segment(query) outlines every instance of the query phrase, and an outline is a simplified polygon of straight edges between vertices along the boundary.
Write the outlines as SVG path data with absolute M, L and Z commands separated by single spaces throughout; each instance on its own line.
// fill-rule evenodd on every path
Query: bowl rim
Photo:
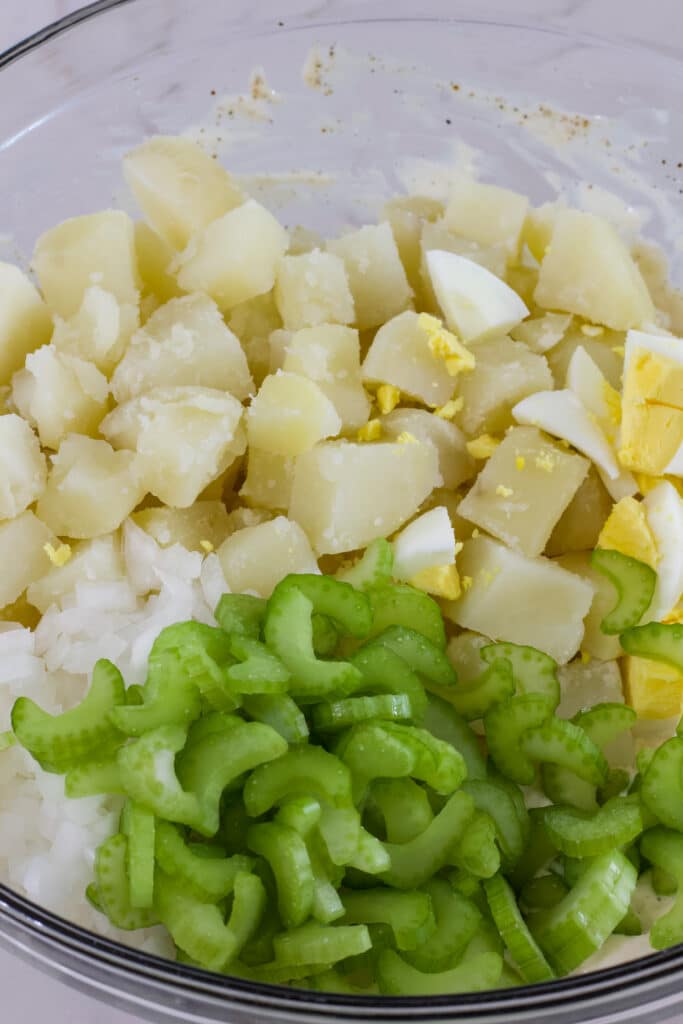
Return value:
M 18 933 L 30 934 L 44 943 L 68 951 L 98 966 L 142 980 L 162 982 L 187 995 L 214 996 L 252 1009 L 302 1011 L 325 1018 L 330 1011 L 348 1020 L 365 1010 L 376 1020 L 394 1021 L 401 1017 L 413 1022 L 442 1020 L 444 1012 L 471 1012 L 472 1018 L 497 1013 L 536 1012 L 566 1009 L 569 1002 L 573 1010 L 619 992 L 622 997 L 664 978 L 671 979 L 683 966 L 683 943 L 666 950 L 658 951 L 616 965 L 539 984 L 528 984 L 512 988 L 454 995 L 408 996 L 370 996 L 330 993 L 259 982 L 213 972 L 149 953 L 94 932 L 46 909 L 0 882 L 0 917 L 14 925 Z M 137 0 L 97 0 L 47 24 L 0 53 L 0 71 L 65 31 Z M 477 18 L 460 18 L 456 17 L 388 17 L 388 21 L 418 21 L 453 20 L 530 31 L 542 31 L 592 43 L 657 52 L 656 47 L 627 40 L 611 40 L 583 32 L 573 33 L 560 25 L 544 26 Z M 341 19 L 344 23 L 365 21 L 359 8 L 355 17 Z M 336 24 L 322 19 L 311 22 L 308 27 Z M 300 13 L 287 26 L 296 29 Z

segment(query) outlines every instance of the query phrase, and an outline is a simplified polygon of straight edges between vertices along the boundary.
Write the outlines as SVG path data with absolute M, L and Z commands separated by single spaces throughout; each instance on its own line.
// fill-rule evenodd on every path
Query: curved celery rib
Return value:
M 497 659 L 475 679 L 468 683 L 460 683 L 449 690 L 441 688 L 437 691 L 439 695 L 452 703 L 457 713 L 468 721 L 483 718 L 494 705 L 512 696 L 514 692 L 514 682 L 510 662 L 505 659 Z
M 376 587 L 390 584 L 392 575 L 394 558 L 393 553 L 393 548 L 390 542 L 383 538 L 378 538 L 370 543 L 359 560 L 352 567 L 339 570 L 336 574 L 336 578 L 352 585 L 357 589 L 365 591 Z
M 683 624 L 678 623 L 666 624 L 655 622 L 651 622 L 644 625 L 634 627 L 623 632 L 620 636 L 620 643 L 626 653 L 647 659 L 664 662 L 683 672 Z
M 293 744 L 307 741 L 309 734 L 308 724 L 304 715 L 294 700 L 286 694 L 261 694 L 243 697 L 243 709 L 249 717 L 268 725 L 281 735 L 288 743 Z
M 657 574 L 655 570 L 643 562 L 628 556 L 617 550 L 596 548 L 591 555 L 591 565 L 608 578 L 615 588 L 618 600 L 612 609 L 603 619 L 600 626 L 602 632 L 609 635 L 618 634 L 637 625 L 650 607 L 657 583 Z
M 517 694 L 534 694 L 547 699 L 553 711 L 560 701 L 560 688 L 557 672 L 557 664 L 550 656 L 533 647 L 506 642 L 500 642 L 483 647 L 479 654 L 487 664 L 492 664 L 496 661 L 502 659 L 509 661 L 512 672 Z
M 440 608 L 436 601 L 422 591 L 405 584 L 395 584 L 376 587 L 367 592 L 373 615 L 371 636 L 375 637 L 391 626 L 398 626 L 413 630 L 419 633 L 441 650 L 446 650 L 446 636 L 444 623 Z
M 466 831 L 454 845 L 452 851 L 452 861 L 473 876 L 479 878 L 490 878 L 501 868 L 501 858 L 497 842 L 497 832 L 495 823 L 488 813 L 481 811 L 477 811 Z
M 380 990 L 383 994 L 401 996 L 446 995 L 482 991 L 496 988 L 499 984 L 503 968 L 503 958 L 497 953 L 481 953 L 465 960 L 459 965 L 449 970 L 437 973 L 424 973 L 413 967 L 394 951 L 387 949 L 380 954 L 377 965 L 377 973 Z
M 100 845 L 95 856 L 95 886 L 96 898 L 113 925 L 124 930 L 133 930 L 149 927 L 159 922 L 155 912 L 150 909 L 134 908 L 131 903 L 129 879 L 127 869 L 128 841 L 125 835 L 118 833 Z
M 228 684 L 238 694 L 281 694 L 286 692 L 290 674 L 280 660 L 272 654 L 264 644 L 250 637 L 234 635 L 229 638 L 229 652 L 238 662 L 226 668 L 225 673 Z
M 352 697 L 341 700 L 316 705 L 313 711 L 313 726 L 321 732 L 335 732 L 365 721 L 377 720 L 400 721 L 410 721 L 414 716 L 410 700 L 406 694 L 398 694 Z
M 137 908 L 151 908 L 153 904 L 155 858 L 155 839 L 156 823 L 154 815 L 149 810 L 129 800 L 125 804 L 121 819 L 121 832 L 127 836 L 127 868 L 131 906 Z
M 275 590 L 281 592 L 294 588 L 303 593 L 312 604 L 314 613 L 324 615 L 333 620 L 344 633 L 357 638 L 364 638 L 369 632 L 372 625 L 372 614 L 370 605 L 366 596 L 358 591 L 350 584 L 327 576 L 312 574 L 291 574 L 278 584 Z
M 103 794 L 126 794 L 121 779 L 117 756 L 116 754 L 102 760 L 94 759 L 85 761 L 68 770 L 65 777 L 65 793 L 70 799 Z
M 513 891 L 502 876 L 496 875 L 483 883 L 490 911 L 497 928 L 518 968 L 523 979 L 530 984 L 554 979 L 554 974 L 530 932 L 518 908 Z
M 53 716 L 44 711 L 29 698 L 21 697 L 14 704 L 11 716 L 13 731 L 19 741 L 47 771 L 65 772 L 83 760 L 98 756 L 120 744 L 123 738 L 109 719 L 109 714 L 117 707 L 125 704 L 125 686 L 120 671 L 110 662 L 103 659 L 96 663 L 88 693 L 79 705 L 64 713 Z
M 275 762 L 262 765 L 252 772 L 244 787 L 244 800 L 247 811 L 252 817 L 260 816 L 285 799 L 295 796 L 314 796 L 334 806 L 352 806 L 351 791 L 351 780 L 348 768 L 336 756 L 318 747 L 301 746 L 290 750 Z
M 534 781 L 536 772 L 535 764 L 525 753 L 523 747 L 524 737 L 529 730 L 541 725 L 552 716 L 552 703 L 544 696 L 531 693 L 509 698 L 494 705 L 485 715 L 484 722 L 490 756 L 501 773 L 518 783 L 530 785 Z
M 269 822 L 251 826 L 247 834 L 247 842 L 250 849 L 268 862 L 275 878 L 280 916 L 285 927 L 294 928 L 303 924 L 311 914 L 314 896 L 314 876 L 306 844 L 301 835 L 291 827 L 277 822 Z
M 360 675 L 354 694 L 403 694 L 409 699 L 413 716 L 417 722 L 421 721 L 427 706 L 427 698 L 425 690 L 419 678 L 400 656 L 388 647 L 374 640 L 359 648 L 348 660 L 357 669 Z
M 513 800 L 504 786 L 492 780 L 475 780 L 465 782 L 463 789 L 469 795 L 477 809 L 490 815 L 496 827 L 496 837 L 507 867 L 513 866 L 521 857 L 524 851 L 525 841 L 523 826 Z
M 189 893 L 206 902 L 218 901 L 224 898 L 232 892 L 237 874 L 251 870 L 253 862 L 249 857 L 238 855 L 227 857 L 208 858 L 200 853 L 198 848 L 187 844 L 177 827 L 167 822 L 158 821 L 156 828 L 155 851 L 156 861 L 166 875 L 177 877 Z
M 344 890 L 341 895 L 344 908 L 343 921 L 347 924 L 373 924 L 382 923 L 389 926 L 398 950 L 413 950 L 421 946 L 436 930 L 436 922 L 431 898 L 427 892 L 413 891 L 394 891 L 385 888 L 356 891 Z
M 236 957 L 239 951 L 238 939 L 230 927 L 224 923 L 222 912 L 215 904 L 202 902 L 190 895 L 180 881 L 167 875 L 162 870 L 157 870 L 155 880 L 155 910 L 176 944 L 183 951 L 197 964 L 210 970 L 221 971 Z
M 376 808 L 382 819 L 387 839 L 390 843 L 399 843 L 408 842 L 424 831 L 433 819 L 434 815 L 427 793 L 424 788 L 409 777 L 400 778 L 381 778 L 372 783 L 369 795 L 369 804 Z
M 683 941 L 683 835 L 661 827 L 656 827 L 646 832 L 640 843 L 641 854 L 658 870 L 667 874 L 673 883 L 677 895 L 672 907 L 655 921 L 650 932 L 651 943 L 655 949 L 663 949 Z
M 664 825 L 683 832 L 683 738 L 673 737 L 656 750 L 647 768 L 643 774 L 640 789 L 640 796 L 647 809 Z
M 414 967 L 422 971 L 439 972 L 455 967 L 460 960 L 479 927 L 483 917 L 476 905 L 456 891 L 449 882 L 441 878 L 433 878 L 423 886 L 423 891 L 430 896 L 435 914 L 435 928 L 431 935 L 414 949 L 403 953 L 406 960 Z
M 543 724 L 529 730 L 522 736 L 521 744 L 523 752 L 529 759 L 543 763 L 548 762 L 564 767 L 589 783 L 599 785 L 606 781 L 608 774 L 608 765 L 600 749 L 579 726 L 558 718 L 551 718 Z
M 235 594 L 229 593 L 223 595 L 219 601 L 214 613 L 217 622 L 226 634 L 237 634 L 258 639 L 265 619 L 267 603 L 266 599 L 244 594 Z
M 295 929 L 291 929 L 274 937 L 273 944 L 275 955 L 275 963 L 283 967 L 291 966 L 298 967 L 322 964 L 330 965 L 352 956 L 360 955 L 371 947 L 370 935 L 365 925 L 323 925 L 311 922 Z
M 402 658 L 414 672 L 430 683 L 444 687 L 454 686 L 457 681 L 456 672 L 445 652 L 417 630 L 397 625 L 391 625 L 374 638 L 374 643 L 387 647 Z
M 380 876 L 387 885 L 400 889 L 419 888 L 449 862 L 454 841 L 463 833 L 474 816 L 475 808 L 471 797 L 462 790 L 452 795 L 442 809 L 423 832 L 408 843 L 384 844 L 391 858 L 391 867 Z
M 451 703 L 434 694 L 430 693 L 426 710 L 421 725 L 439 739 L 452 745 L 462 756 L 465 762 L 469 780 L 486 778 L 486 761 L 477 736 L 466 722 L 457 712 Z

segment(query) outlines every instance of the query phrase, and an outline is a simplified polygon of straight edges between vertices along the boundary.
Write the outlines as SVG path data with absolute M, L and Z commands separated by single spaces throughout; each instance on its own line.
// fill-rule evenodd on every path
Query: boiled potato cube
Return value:
M 378 330 L 363 362 L 362 373 L 363 381 L 392 384 L 403 392 L 433 407 L 443 405 L 452 397 L 455 387 L 454 377 L 449 373 L 445 359 L 432 351 L 429 344 L 430 332 L 423 327 L 422 315 L 411 311 L 407 311 L 391 319 Z
M 546 554 L 550 556 L 563 554 L 567 552 L 592 550 L 597 544 L 601 530 L 611 511 L 613 502 L 594 467 L 592 467 L 555 526 L 546 547 Z
M 47 307 L 29 278 L 16 267 L 8 263 L 0 262 L 0 385 L 8 384 L 13 373 L 23 366 L 26 355 L 49 341 L 52 333 L 52 320 Z
M 341 420 L 334 406 L 317 384 L 300 374 L 279 372 L 266 378 L 250 406 L 247 418 L 247 428 L 249 444 L 264 451 L 285 456 L 294 456 L 312 447 L 321 439 L 336 435 L 341 428 Z
M 223 168 L 190 139 L 178 136 L 154 136 L 128 153 L 123 160 L 124 176 L 146 218 L 158 234 L 174 249 L 183 249 L 192 235 L 243 202 L 244 197 L 240 188 Z
M 269 372 L 273 374 L 280 370 L 284 369 L 288 351 L 293 336 L 293 332 L 282 329 L 276 329 L 270 335 L 268 339 L 269 355 Z M 298 370 L 292 372 L 302 372 Z
M 412 294 L 390 226 L 385 222 L 378 225 L 368 225 L 327 243 L 327 250 L 343 259 L 355 307 L 355 325 L 361 330 L 376 327 L 410 306 Z
M 94 364 L 104 375 L 109 376 L 120 359 L 133 332 L 137 328 L 139 319 L 137 306 L 127 303 L 121 304 L 113 294 L 94 284 L 85 290 L 80 308 L 76 314 L 66 320 L 57 318 L 51 344 L 59 350 Z
M 241 401 L 253 391 L 253 382 L 244 353 L 238 339 L 226 325 L 217 306 L 208 296 L 197 294 L 173 299 L 156 310 L 141 329 L 134 334 L 126 351 L 112 378 L 112 392 L 119 403 L 154 388 L 182 385 L 195 385 L 228 391 Z
M 87 288 L 94 284 L 113 294 L 120 303 L 138 306 L 140 281 L 137 265 L 133 222 L 127 214 L 119 210 L 109 210 L 69 219 L 44 233 L 37 241 L 32 262 L 46 301 L 52 312 L 63 318 L 69 318 L 78 312 Z
M 521 235 L 529 205 L 528 198 L 511 190 L 492 185 L 483 184 L 473 181 L 461 181 L 453 191 L 446 209 L 444 221 L 450 231 L 483 246 L 502 246 L 509 261 L 516 261 L 519 255 Z
M 505 274 L 505 282 L 518 294 L 531 314 L 539 311 L 534 301 L 534 294 L 538 279 L 538 268 L 526 266 L 520 263 L 508 267 Z M 514 334 L 517 329 L 513 328 L 510 333 Z
M 274 518 L 273 512 L 262 508 L 254 508 L 243 506 L 238 506 L 228 513 L 228 521 L 230 534 L 248 527 L 252 527 L 271 520 Z
M 476 344 L 476 365 L 473 372 L 458 377 L 458 391 L 464 402 L 460 423 L 467 434 L 493 433 L 503 430 L 512 423 L 511 409 L 521 399 L 535 392 L 552 388 L 552 377 L 545 357 L 532 352 L 523 344 L 505 337 Z
M 484 466 L 471 489 L 459 506 L 459 514 L 516 550 L 530 557 L 541 555 L 554 527 L 588 473 L 589 461 L 579 455 L 571 454 L 550 440 L 534 427 L 518 427 L 511 429 Z
M 107 410 L 109 387 L 106 377 L 93 364 L 58 350 L 50 344 L 27 356 L 25 369 L 18 372 L 13 379 L 13 400 L 18 410 L 37 430 L 43 446 L 56 450 L 66 435 L 70 433 L 94 435 Z
M 481 648 L 491 644 L 490 638 L 470 631 L 464 631 L 449 641 L 447 651 L 449 659 L 455 668 L 460 683 L 467 684 L 474 681 L 487 667 L 480 654 Z
M 402 434 L 408 433 L 419 441 L 432 444 L 437 451 L 439 468 L 444 488 L 453 489 L 474 475 L 476 463 L 467 450 L 464 435 L 454 423 L 425 410 L 409 408 L 398 408 L 380 419 L 383 433 L 389 440 L 395 440 Z
M 56 540 L 50 528 L 31 511 L 24 511 L 19 517 L 0 523 L 0 563 L 3 569 L 0 579 L 0 607 L 4 607 L 16 601 L 28 586 L 47 572 L 50 567 L 50 561 L 45 549 L 46 545 Z
M 342 422 L 342 429 L 349 431 L 357 430 L 367 422 L 371 404 L 361 382 L 360 350 L 358 332 L 350 328 L 333 324 L 322 324 L 313 328 L 305 328 L 295 333 L 286 340 L 283 367 L 285 371 L 301 374 L 313 380 L 333 404 Z M 274 348 L 274 341 L 271 335 L 271 343 Z
M 602 372 L 610 385 L 620 391 L 624 360 L 623 356 L 624 334 L 605 330 L 601 337 L 589 337 L 577 326 L 571 326 L 561 340 L 547 352 L 546 357 L 552 373 L 556 388 L 565 388 L 568 367 L 577 347 L 582 346 Z
M 579 660 L 561 667 L 558 674 L 560 683 L 561 699 L 557 711 L 558 716 L 565 719 L 571 719 L 576 713 L 600 703 L 624 703 L 624 696 L 621 675 L 618 662 L 614 661 L 605 662 L 594 660 L 584 663 Z
M 388 536 L 414 515 L 423 501 L 441 481 L 436 450 L 431 444 L 407 443 L 356 444 L 341 441 L 323 443 L 300 456 L 296 462 L 289 513 L 304 529 L 318 554 L 331 554 L 364 548 L 375 538 Z
M 272 291 L 242 303 L 232 309 L 228 318 L 228 326 L 239 339 L 245 352 L 250 370 L 258 387 L 269 372 L 273 372 L 269 339 L 273 333 L 279 330 L 283 324 L 277 310 Z
M 183 293 L 170 269 L 176 255 L 174 249 L 144 221 L 137 221 L 134 226 L 136 251 L 138 268 L 142 283 L 142 291 L 145 296 L 153 296 L 162 304 L 173 298 L 178 297 Z
M 593 589 L 586 581 L 544 558 L 528 558 L 487 537 L 480 536 L 466 541 L 458 559 L 458 566 L 463 582 L 467 576 L 472 583 L 458 600 L 444 605 L 444 613 L 460 626 L 499 640 L 535 646 L 563 665 L 575 655 L 582 641 L 584 630 L 583 621 L 589 610 L 593 599 Z
M 440 307 L 433 288 L 425 254 L 433 249 L 454 253 L 472 260 L 480 264 L 497 276 L 503 278 L 506 270 L 506 255 L 504 249 L 498 246 L 483 246 L 452 232 L 442 219 L 435 222 L 426 221 L 422 224 L 420 240 L 420 302 L 418 307 L 440 315 Z
M 426 196 L 398 196 L 388 201 L 383 208 L 382 219 L 390 224 L 409 283 L 415 294 L 421 289 L 421 245 L 422 221 L 434 221 L 443 216 L 444 206 L 440 201 Z
M 212 297 L 224 312 L 273 288 L 278 263 L 287 248 L 288 240 L 287 232 L 269 211 L 253 200 L 248 201 L 225 214 L 194 235 L 178 258 L 177 275 L 179 285 L 188 292 L 203 291 Z
M 557 216 L 550 243 L 542 260 L 535 298 L 537 303 L 545 308 L 578 314 L 597 324 L 602 324 L 615 330 L 626 330 L 654 322 L 655 314 L 653 303 L 641 274 L 627 247 L 609 222 L 597 216 L 575 210 L 565 210 Z
M 199 500 L 188 508 L 151 507 L 134 513 L 131 517 L 136 524 L 152 536 L 160 546 L 165 547 L 175 544 L 179 544 L 188 549 L 205 554 L 218 547 L 231 532 L 226 507 L 221 500 Z
M 239 494 L 246 502 L 259 508 L 281 511 L 287 510 L 290 504 L 295 462 L 294 457 L 262 451 L 250 445 L 247 462 L 247 475 Z
M 540 206 L 529 210 L 522 231 L 522 244 L 526 245 L 535 259 L 540 263 L 543 259 L 551 240 L 557 218 L 561 213 L 565 211 L 566 207 L 558 201 L 544 203 Z
M 605 661 L 618 658 L 622 653 L 618 636 L 605 635 L 600 628 L 600 624 L 604 618 L 614 607 L 617 602 L 617 593 L 614 586 L 605 575 L 592 567 L 590 563 L 590 551 L 566 553 L 555 560 L 557 564 L 581 577 L 592 586 L 594 593 L 592 604 L 584 622 L 585 630 L 581 649 L 592 657 Z
M 12 414 L 0 415 L 0 520 L 14 518 L 40 497 L 45 487 L 47 472 L 46 458 L 42 453 L 37 438 L 26 421 L 19 416 Z
M 142 477 L 139 457 L 132 451 L 115 452 L 106 441 L 96 440 L 78 435 L 70 435 L 61 443 L 58 453 L 53 456 L 46 489 L 37 506 L 37 514 L 58 536 L 86 540 L 115 531 L 145 495 L 146 487 Z
M 316 249 L 306 254 L 283 256 L 278 265 L 275 286 L 275 300 L 285 328 L 292 331 L 325 323 L 336 324 L 351 324 L 355 315 L 354 304 L 343 260 L 334 254 Z
M 669 262 L 664 252 L 658 245 L 641 239 L 636 242 L 632 249 L 632 254 L 643 277 L 657 309 L 664 314 L 664 318 L 659 318 L 659 322 L 679 337 L 683 332 L 683 292 L 671 285 L 669 275 L 670 271 Z
M 71 594 L 78 583 L 114 581 L 125 578 L 125 570 L 118 534 L 110 534 L 87 541 L 83 541 L 73 545 L 70 559 L 62 566 L 51 565 L 47 572 L 28 587 L 27 598 L 42 614 L 53 604 L 61 604 L 63 598 Z
M 183 386 L 154 389 L 119 406 L 104 419 L 100 430 L 116 449 L 131 449 L 138 452 L 146 489 L 167 505 L 183 508 L 189 507 L 208 484 L 222 474 L 244 452 L 246 445 L 245 433 L 241 423 L 243 410 L 239 401 L 226 392 L 207 388 Z
M 544 353 L 558 344 L 564 337 L 572 322 L 573 318 L 571 314 L 546 313 L 543 316 L 526 320 L 512 329 L 510 333 L 513 339 L 525 343 L 533 352 Z
M 315 573 L 319 571 L 313 551 L 305 534 L 299 525 L 282 515 L 267 522 L 239 530 L 226 539 L 219 549 L 218 554 L 226 581 L 232 592 L 239 593 L 249 592 L 263 597 L 269 597 L 278 582 L 290 573 Z

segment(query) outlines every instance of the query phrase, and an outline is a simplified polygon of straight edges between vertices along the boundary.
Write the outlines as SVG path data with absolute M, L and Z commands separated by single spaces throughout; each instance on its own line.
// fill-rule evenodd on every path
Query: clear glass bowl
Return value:
M 610 0 L 581 5 L 567 18 L 560 0 L 533 0 L 513 5 L 477 0 L 376 3 L 372 0 L 283 0 L 279 4 L 213 0 L 103 0 L 49 28 L 0 57 L 0 137 L 2 257 L 25 260 L 38 233 L 62 218 L 111 205 L 127 205 L 120 174 L 120 157 L 128 147 L 152 132 L 177 132 L 194 124 L 197 135 L 290 223 L 328 231 L 368 220 L 382 199 L 408 185 L 438 193 L 444 186 L 443 166 L 476 162 L 483 178 L 522 189 L 537 202 L 553 197 L 558 188 L 621 213 L 627 226 L 648 210 L 647 233 L 678 255 L 675 205 L 682 188 L 683 69 L 675 48 L 643 45 L 638 35 L 652 37 L 650 11 L 642 11 L 634 28 L 631 6 Z M 79 929 L 0 885 L 0 942 L 70 983 L 154 1020 L 261 1022 L 318 1020 L 508 1022 L 667 1021 L 683 1006 L 683 949 L 678 948 L 585 976 L 505 992 L 421 999 L 358 999 L 257 985 L 210 974 L 134 951 Z M 251 72 L 261 66 L 276 97 Z M 622 210 L 602 190 L 616 192 L 627 204 Z

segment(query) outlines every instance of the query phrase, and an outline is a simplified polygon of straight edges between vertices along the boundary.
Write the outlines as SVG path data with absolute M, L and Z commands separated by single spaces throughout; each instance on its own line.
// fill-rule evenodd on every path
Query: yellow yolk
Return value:
M 439 319 L 423 312 L 418 319 L 418 327 L 427 334 L 428 346 L 433 355 L 444 360 L 448 374 L 453 377 L 463 372 L 469 372 L 475 368 L 475 358 L 472 352 L 463 345 L 453 333 L 447 330 Z
M 390 413 L 399 404 L 401 396 L 400 389 L 391 384 L 383 384 L 378 387 L 376 396 L 379 409 L 383 415 Z
M 496 449 L 500 445 L 500 440 L 488 434 L 483 434 L 478 437 L 466 443 L 467 450 L 472 457 L 476 459 L 489 459 Z
M 683 443 L 683 365 L 660 354 L 637 348 L 630 359 L 624 381 L 622 408 L 620 462 L 624 467 L 649 475 L 660 475 L 665 471 Z
M 461 396 L 450 400 L 440 407 L 434 408 L 434 415 L 446 420 L 452 420 L 458 412 L 460 412 L 464 406 L 464 400 Z
M 627 655 L 623 660 L 627 702 L 637 713 L 640 718 L 651 719 L 664 719 L 680 715 L 683 708 L 683 674 L 673 667 L 662 663 Z
M 632 497 L 625 497 L 615 504 L 598 537 L 598 547 L 620 551 L 621 553 L 636 559 L 656 568 L 658 557 L 657 547 L 648 523 L 645 509 L 641 503 Z
M 411 585 L 430 594 L 450 600 L 455 600 L 461 595 L 461 587 L 459 575 L 455 564 L 433 567 L 423 570 L 410 580 Z
M 683 497 L 683 480 L 671 476 L 657 477 L 649 476 L 643 473 L 636 473 L 635 476 L 640 493 L 644 496 L 665 480 L 672 484 L 677 490 L 680 496 Z
M 379 440 L 382 435 L 382 426 L 379 419 L 372 419 L 357 431 L 357 440 L 360 442 L 369 442 Z
M 43 549 L 47 555 L 51 563 L 56 567 L 62 567 L 69 561 L 72 556 L 72 548 L 67 544 L 61 544 L 56 548 L 49 542 L 44 545 Z

